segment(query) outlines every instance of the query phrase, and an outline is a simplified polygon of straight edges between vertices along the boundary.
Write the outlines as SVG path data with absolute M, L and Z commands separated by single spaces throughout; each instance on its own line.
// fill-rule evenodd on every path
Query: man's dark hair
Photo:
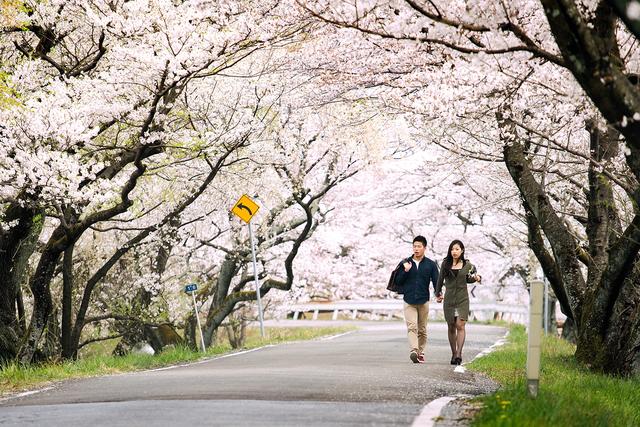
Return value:
M 418 242 L 422 243 L 425 248 L 427 245 L 427 241 L 425 237 L 421 235 L 419 235 L 414 238 L 412 243 Z

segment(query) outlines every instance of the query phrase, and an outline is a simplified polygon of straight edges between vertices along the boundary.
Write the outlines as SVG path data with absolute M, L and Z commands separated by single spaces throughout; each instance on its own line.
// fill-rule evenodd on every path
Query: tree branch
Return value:
M 89 344 L 97 342 L 105 341 L 120 338 L 124 335 L 122 334 L 114 334 L 116 335 L 112 335 L 105 337 L 91 339 L 84 341 L 78 345 L 78 350 Z

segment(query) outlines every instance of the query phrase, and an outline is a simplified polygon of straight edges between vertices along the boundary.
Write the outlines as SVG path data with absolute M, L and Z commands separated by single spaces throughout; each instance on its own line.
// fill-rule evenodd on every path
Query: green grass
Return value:
M 522 326 L 515 326 L 511 329 L 509 344 L 490 354 L 471 363 L 469 367 L 474 370 L 483 372 L 503 386 L 497 393 L 475 399 L 481 403 L 482 409 L 472 423 L 476 426 L 640 426 L 640 378 L 626 379 L 615 378 L 591 372 L 577 363 L 573 357 L 575 347 L 563 340 L 553 337 L 545 337 L 543 341 L 539 390 L 537 398 L 528 397 L 525 372 L 526 358 L 527 336 Z
M 16 363 L 8 364 L 0 369 L 0 395 L 32 388 L 45 386 L 51 382 L 74 378 L 88 377 L 120 373 L 154 368 L 194 361 L 232 352 L 231 347 L 227 344 L 210 347 L 206 353 L 196 352 L 184 347 L 179 347 L 165 351 L 157 355 L 129 355 L 122 357 L 116 357 L 109 354 L 101 354 L 96 350 L 88 352 L 89 356 L 73 361 L 34 366 L 23 366 Z M 251 349 L 270 344 L 306 340 L 353 330 L 353 328 L 337 327 L 324 327 L 322 328 L 266 328 L 264 339 L 260 337 L 259 330 L 252 328 L 247 330 L 247 340 L 243 349 Z

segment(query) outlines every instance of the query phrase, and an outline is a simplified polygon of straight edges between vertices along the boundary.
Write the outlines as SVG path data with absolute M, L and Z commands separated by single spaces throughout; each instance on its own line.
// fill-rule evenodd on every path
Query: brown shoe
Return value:
M 417 352 L 416 351 L 412 351 L 410 354 L 410 358 L 413 363 L 419 363 L 419 357 Z

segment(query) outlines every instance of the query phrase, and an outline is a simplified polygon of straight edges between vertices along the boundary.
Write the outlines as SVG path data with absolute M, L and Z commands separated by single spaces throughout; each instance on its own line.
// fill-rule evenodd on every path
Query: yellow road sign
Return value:
M 259 205 L 252 200 L 245 194 L 236 203 L 232 209 L 232 212 L 245 222 L 249 223 L 251 219 L 259 209 Z

